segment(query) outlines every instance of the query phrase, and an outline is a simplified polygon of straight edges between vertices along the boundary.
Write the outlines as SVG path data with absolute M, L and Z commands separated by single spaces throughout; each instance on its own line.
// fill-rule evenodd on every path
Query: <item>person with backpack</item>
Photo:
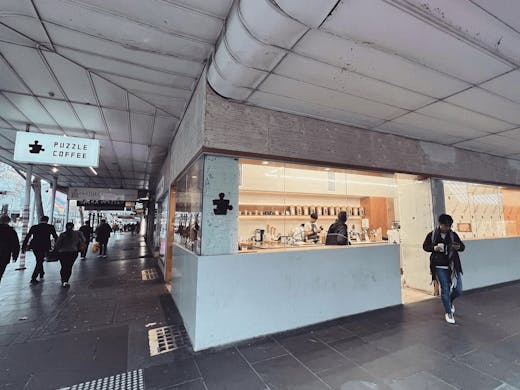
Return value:
M 61 266 L 60 275 L 61 277 L 62 287 L 66 288 L 70 287 L 69 281 L 71 274 L 73 265 L 81 249 L 82 244 L 86 241 L 83 235 L 80 231 L 74 231 L 74 224 L 71 222 L 67 222 L 65 232 L 61 233 L 59 237 L 54 250 L 58 252 L 58 256 Z
M 329 228 L 327 233 L 325 245 L 350 245 L 348 237 L 348 229 L 346 224 L 347 218 L 347 214 L 345 211 L 341 211 L 338 215 L 337 219 Z
M 12 257 L 13 261 L 17 261 L 19 253 L 20 247 L 19 240 L 18 236 L 16 232 L 9 224 L 10 220 L 9 216 L 4 214 L 0 216 L 0 281 L 4 273 L 4 272 Z
M 38 284 L 37 278 L 39 274 L 40 280 L 44 278 L 44 271 L 43 264 L 46 255 L 51 248 L 51 236 L 56 240 L 58 237 L 54 225 L 48 224 L 49 217 L 45 216 L 41 216 L 39 224 L 31 226 L 31 227 L 24 240 L 22 246 L 22 253 L 26 252 L 28 248 L 29 240 L 32 236 L 30 243 L 30 247 L 36 259 L 36 264 L 30 282 L 32 284 Z
M 450 215 L 442 214 L 438 217 L 439 226 L 427 235 L 423 244 L 423 248 L 426 252 L 430 252 L 430 269 L 432 280 L 436 280 L 440 285 L 442 302 L 445 310 L 445 321 L 451 324 L 455 323 L 454 313 L 455 309 L 453 302 L 462 292 L 462 275 L 463 273 L 459 253 L 465 250 L 465 246 L 457 234 L 451 228 L 453 223 L 453 219 Z

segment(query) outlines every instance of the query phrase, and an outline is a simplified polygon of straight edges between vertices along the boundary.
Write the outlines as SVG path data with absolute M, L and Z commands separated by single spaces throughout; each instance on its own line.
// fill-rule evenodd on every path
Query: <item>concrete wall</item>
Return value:
M 466 250 L 460 254 L 464 274 L 463 277 L 463 288 L 466 290 L 488 286 L 520 279 L 520 260 L 518 256 L 520 252 L 520 238 L 505 238 L 503 239 L 475 240 L 465 240 Z
M 399 136 L 371 131 L 354 127 L 246 105 L 227 100 L 219 96 L 207 87 L 204 143 L 205 149 L 245 155 L 269 156 L 285 160 L 310 162 L 349 167 L 356 167 L 435 176 L 470 181 L 520 185 L 520 161 L 507 159 L 428 142 L 423 142 Z
M 201 150 L 203 145 L 204 122 L 206 99 L 206 77 L 204 72 L 197 86 L 172 143 L 170 149 L 155 183 L 156 196 L 158 198 L 164 193 L 169 191 L 170 185 L 177 176 L 179 175 Z M 164 177 L 164 185 L 162 189 L 156 187 Z
M 398 244 L 368 247 L 323 249 L 306 251 L 284 251 L 271 253 L 245 254 L 214 256 L 202 256 L 198 258 L 197 305 L 197 326 L 194 348 L 199 350 L 276 332 L 300 327 L 344 316 L 399 304 L 401 300 Z

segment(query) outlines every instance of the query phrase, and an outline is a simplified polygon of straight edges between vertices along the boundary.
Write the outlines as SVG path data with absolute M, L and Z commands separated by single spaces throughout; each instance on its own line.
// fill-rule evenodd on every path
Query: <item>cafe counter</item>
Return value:
M 314 245 L 285 249 L 253 249 L 230 255 L 198 256 L 174 244 L 174 262 L 173 295 L 181 313 L 195 350 L 200 350 L 325 321 L 358 313 L 401 304 L 399 244 L 371 243 L 348 246 L 334 246 Z

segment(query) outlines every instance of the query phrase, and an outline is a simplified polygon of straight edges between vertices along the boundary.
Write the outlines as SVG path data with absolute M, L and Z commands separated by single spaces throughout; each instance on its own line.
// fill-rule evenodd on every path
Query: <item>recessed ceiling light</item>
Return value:
M 270 163 L 267 161 L 262 161 L 262 165 L 267 165 Z
M 327 171 L 330 171 L 330 168 L 326 168 L 323 170 Z
M 57 167 L 53 167 L 52 170 L 53 174 L 54 173 L 58 172 L 58 168 Z
M 192 176 L 192 179 L 197 179 L 197 176 L 193 175 L 195 176 Z

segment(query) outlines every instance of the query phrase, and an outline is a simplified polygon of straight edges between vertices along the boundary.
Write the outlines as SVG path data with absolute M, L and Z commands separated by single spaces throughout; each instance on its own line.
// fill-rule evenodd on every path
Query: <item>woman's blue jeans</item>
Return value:
M 453 300 L 462 294 L 462 279 L 460 274 L 457 275 L 457 283 L 456 287 L 452 291 L 451 287 L 451 283 L 450 270 L 446 269 L 436 268 L 436 277 L 440 284 L 442 302 L 446 313 L 451 313 L 451 308 Z

